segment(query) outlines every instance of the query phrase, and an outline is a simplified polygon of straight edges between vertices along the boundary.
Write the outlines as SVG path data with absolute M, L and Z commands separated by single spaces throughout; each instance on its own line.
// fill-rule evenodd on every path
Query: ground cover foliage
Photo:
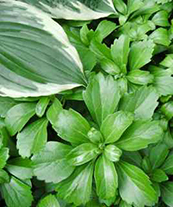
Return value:
M 173 76 L 173 2 L 169 0 L 44 0 L 0 0 L 0 198 L 1 206 L 15 207 L 143 207 L 147 206 L 158 207 L 173 207 Z

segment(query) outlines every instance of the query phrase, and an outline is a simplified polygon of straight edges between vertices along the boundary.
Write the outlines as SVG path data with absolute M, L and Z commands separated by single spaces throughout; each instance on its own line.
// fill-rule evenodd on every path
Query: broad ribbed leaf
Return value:
M 8 207 L 30 207 L 33 199 L 31 191 L 31 187 L 19 180 L 14 177 L 12 177 L 9 183 L 5 183 L 1 185 L 0 190 L 2 194 L 2 196 L 5 200 L 6 203 Z
M 115 112 L 117 106 L 120 99 L 120 94 L 117 82 L 110 76 L 105 77 L 105 76 L 100 73 L 94 77 L 89 84 L 83 96 L 84 96 L 84 100 L 94 120 L 100 125 L 107 116 Z
M 52 20 L 50 17 L 32 6 L 25 3 L 10 0 L 4 1 L 0 0 L 0 45 L 1 43 L 0 52 L 0 94 L 4 96 L 18 97 L 41 96 L 53 94 L 85 84 L 82 66 L 78 55 L 74 47 L 70 43 L 65 33 L 60 25 Z
M 161 127 L 157 121 L 136 121 L 127 129 L 121 138 L 116 144 L 116 146 L 127 151 L 134 151 L 142 149 L 148 146 L 149 144 L 158 142 L 158 141 L 162 139 L 163 132 Z
M 115 13 L 115 10 L 113 6 L 112 0 L 85 0 L 69 0 L 71 1 L 63 0 L 48 0 L 50 1 L 44 0 L 20 0 L 28 3 L 35 6 L 49 14 L 51 17 L 59 19 L 78 20 L 86 20 L 97 19 L 103 17 L 105 17 L 113 13 Z
M 151 206 L 155 203 L 157 198 L 154 190 L 151 186 L 151 183 L 147 175 L 139 168 L 135 166 L 129 164 L 125 162 L 119 162 L 117 166 L 119 182 L 119 186 L 120 194 L 123 200 L 130 204 L 134 204 L 135 206 L 142 207 L 147 206 Z
M 44 148 L 41 152 L 33 156 L 32 158 L 34 170 L 34 175 L 36 175 L 39 180 L 43 180 L 47 182 L 52 182 L 57 183 L 67 178 L 73 171 L 74 169 L 75 168 L 70 165 L 69 164 L 65 158 L 66 156 L 72 148 L 70 146 L 57 142 L 48 142 Z
M 104 136 L 105 140 L 105 143 L 113 143 L 117 141 L 128 127 L 132 124 L 134 118 L 132 114 L 133 113 L 127 112 L 119 111 L 115 113 L 108 116 L 103 122 L 101 126 L 101 131 Z
M 40 200 L 39 205 L 38 203 L 37 207 L 60 207 L 59 203 L 55 196 L 50 194 L 50 195 L 47 196 Z
M 19 150 L 19 154 L 23 157 L 30 157 L 32 153 L 33 154 L 34 154 L 38 152 L 43 148 L 47 141 L 47 129 L 48 121 L 44 118 L 42 118 L 30 124 L 26 127 L 19 133 L 17 135 L 17 147 Z
M 105 200 L 113 198 L 116 196 L 116 190 L 118 186 L 118 179 L 117 172 L 116 172 L 114 164 L 103 155 L 99 157 L 99 158 L 96 162 L 95 171 L 95 175 L 94 173 L 95 178 L 97 193 L 98 197 Z
M 84 205 L 91 199 L 92 187 L 93 168 L 93 163 L 91 162 L 88 164 L 86 164 L 76 168 L 76 169 L 72 175 L 68 178 L 57 185 L 57 188 L 58 194 L 61 198 L 65 200 L 69 203 L 73 203 L 77 206 L 84 204 Z

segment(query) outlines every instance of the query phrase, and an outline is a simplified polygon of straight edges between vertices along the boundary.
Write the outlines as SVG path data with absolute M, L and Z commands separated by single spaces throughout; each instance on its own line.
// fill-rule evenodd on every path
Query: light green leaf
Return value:
M 100 199 L 108 200 L 112 198 L 115 198 L 118 185 L 118 179 L 117 172 L 116 172 L 114 164 L 103 155 L 101 156 L 100 156 L 96 162 L 95 169 L 94 178 L 95 176 L 96 187 L 97 195 L 98 195 Z
M 172 207 L 173 205 L 173 182 L 168 182 L 164 183 L 161 187 L 162 199 L 165 204 L 170 207 Z
M 87 120 L 81 115 L 77 112 L 71 109 L 69 110 L 64 110 L 60 111 L 57 117 L 56 121 L 53 126 L 56 131 L 61 138 L 76 145 L 84 143 L 89 141 L 87 135 L 90 129 L 90 126 Z
M 86 104 L 93 118 L 97 123 L 98 125 L 102 125 L 101 124 L 106 117 L 110 114 L 114 113 L 117 107 L 118 103 L 120 99 L 120 95 L 118 85 L 116 81 L 110 76 L 104 76 L 100 73 L 94 77 L 90 82 L 86 90 L 83 95 L 85 104 Z
M 55 196 L 50 194 L 50 195 L 47 196 L 40 200 L 37 206 L 38 207 L 60 207 L 59 203 Z
M 7 206 L 10 207 L 30 207 L 33 199 L 32 195 L 31 188 L 30 186 L 26 184 L 14 177 L 12 177 L 9 183 L 5 183 L 0 186 L 0 189 L 2 196 L 5 200 Z
M 0 149 L 0 169 L 4 168 L 6 164 L 7 159 L 8 161 L 9 155 L 9 149 L 8 148 L 4 148 L 4 147 Z
M 168 180 L 169 178 L 163 170 L 159 169 L 155 169 L 152 173 L 151 178 L 152 181 L 159 183 L 163 182 Z
M 132 113 L 128 112 L 119 111 L 115 113 L 110 115 L 103 121 L 100 129 L 105 139 L 105 143 L 113 143 L 120 139 L 120 138 L 125 131 L 132 123 L 134 119 Z
M 43 148 L 47 141 L 47 127 L 48 123 L 47 119 L 43 118 L 33 122 L 22 130 L 21 132 L 17 134 L 17 147 L 19 151 L 19 153 L 23 158 L 28 157 L 30 157 L 32 153 L 33 154 L 37 153 Z
M 114 10 L 113 4 L 111 0 L 92 0 L 88 1 L 80 0 L 76 0 L 66 1 L 62 0 L 56 1 L 52 0 L 48 1 L 42 0 L 20 0 L 37 7 L 47 13 L 52 17 L 57 19 L 78 20 L 88 20 L 97 19 L 108 16 L 111 14 L 115 13 L 115 8 Z
M 36 107 L 35 111 L 36 109 L 36 114 L 38 117 L 42 117 L 44 114 L 46 110 L 49 103 L 50 99 L 49 97 L 41 97 L 39 101 L 37 103 Z
M 173 101 L 170 101 L 161 106 L 161 110 L 164 115 L 165 115 L 168 120 L 170 120 L 173 116 Z
M 111 47 L 111 52 L 112 58 L 118 67 L 120 68 L 121 72 L 125 73 L 126 72 L 126 68 L 128 60 L 129 50 L 130 50 L 129 47 L 130 41 L 129 37 L 125 35 L 122 35 L 118 38 L 120 39 L 115 40 L 113 45 Z
M 105 157 L 112 162 L 118 162 L 122 154 L 122 151 L 114 145 L 107 145 L 104 150 Z
M 51 182 L 56 183 L 60 182 L 68 177 L 73 171 L 74 169 L 75 168 L 70 165 L 69 164 L 65 158 L 72 148 L 68 145 L 63 144 L 58 142 L 48 142 L 41 152 L 40 152 L 32 157 L 33 164 L 34 170 L 34 174 L 39 180 L 43 180 L 47 182 Z
M 157 26 L 166 27 L 170 25 L 168 20 L 169 16 L 168 17 L 168 12 L 164 10 L 160 10 L 162 11 L 158 11 L 153 17 L 152 20 Z
M 128 15 L 129 15 L 139 9 L 143 7 L 144 4 L 145 3 L 140 0 L 129 0 L 127 1 Z
M 159 99 L 159 95 L 158 95 L 156 90 L 152 87 L 148 87 L 144 86 L 145 87 L 141 87 L 133 93 L 125 95 L 122 99 L 120 103 L 120 110 L 132 112 L 132 113 L 134 112 L 136 120 L 137 119 L 150 119 L 153 115 L 154 111 L 158 105 L 158 104 L 157 100 Z
M 166 54 L 166 56 L 160 64 L 161 65 L 168 68 L 173 66 L 173 54 Z
M 154 46 L 153 41 L 149 40 L 147 41 L 142 41 L 133 43 L 130 50 L 129 57 L 129 65 L 131 70 L 134 70 L 139 69 L 151 61 L 153 50 L 154 52 Z
M 5 124 L 11 136 L 14 136 L 16 133 L 21 131 L 22 129 L 33 115 L 35 114 L 35 106 L 37 106 L 33 103 L 22 103 L 14 106 L 8 111 L 5 120 Z
M 155 87 L 159 94 L 165 96 L 173 94 L 173 77 L 171 77 L 172 73 L 169 69 L 165 70 L 155 66 L 151 66 L 150 69 L 151 72 L 154 76 L 153 86 Z
M 58 184 L 56 189 L 58 192 L 59 197 L 60 197 L 65 200 L 69 203 L 73 203 L 77 206 L 84 204 L 84 205 L 91 199 L 92 187 L 93 168 L 93 163 L 91 162 L 88 164 L 86 164 L 76 168 L 76 169 L 72 175 L 70 177 Z
M 88 137 L 92 143 L 97 144 L 105 142 L 104 141 L 104 139 L 100 131 L 99 131 L 93 127 L 92 127 L 88 133 Z
M 132 71 L 129 73 L 128 72 L 127 78 L 129 81 L 135 84 L 144 85 L 148 85 L 146 84 L 152 83 L 154 78 L 152 74 L 149 73 L 151 72 L 139 70 L 134 70 Z
M 20 179 L 26 180 L 27 179 L 31 179 L 33 175 L 32 163 L 31 160 L 27 159 L 23 159 L 19 157 L 20 158 L 16 158 L 12 159 L 7 163 L 6 168 L 8 172 L 14 176 Z
M 101 60 L 100 63 L 102 69 L 109 74 L 114 75 L 116 75 L 120 73 L 120 70 L 118 66 L 111 60 L 104 58 L 106 59 Z
M 39 96 L 45 96 L 53 94 L 82 85 L 85 85 L 85 80 L 83 72 L 82 65 L 76 50 L 70 43 L 64 31 L 61 26 L 47 15 L 34 7 L 19 1 L 8 0 L 1 2 L 0 17 L 0 42 L 1 46 L 0 51 L 0 58 L 1 64 L 0 71 L 1 75 L 0 80 L 0 92 L 2 96 L 18 97 Z
M 123 0 L 113 0 L 115 8 L 116 8 L 116 10 L 122 14 L 126 14 L 127 12 L 127 7 L 125 3 L 124 4 Z
M 161 169 L 165 171 L 165 173 L 169 175 L 173 175 L 173 153 L 171 153 L 167 158 L 161 167 Z
M 13 107 L 13 106 L 17 104 L 17 103 L 14 99 L 7 97 L 0 97 L 0 117 L 5 118 L 6 115 L 9 109 Z
M 157 121 L 143 121 L 139 120 L 139 121 L 134 122 L 125 132 L 122 136 L 120 140 L 116 143 L 116 146 L 124 150 L 129 151 L 134 151 L 142 149 L 147 147 L 149 144 L 158 142 L 158 141 L 162 139 L 163 132 L 161 127 Z
M 160 145 L 160 143 L 158 144 L 154 147 L 152 147 L 149 153 L 149 158 L 151 165 L 152 169 L 156 169 L 161 166 L 164 162 L 169 152 L 168 148 L 165 144 L 161 143 Z
M 98 149 L 97 145 L 90 143 L 85 143 L 83 144 L 82 144 L 78 146 L 72 150 L 70 152 L 67 156 L 67 159 L 71 165 L 76 166 L 78 166 L 86 163 L 97 157 L 99 153 L 99 149 Z
M 8 183 L 10 180 L 10 178 L 7 172 L 1 169 L 0 170 L 0 184 L 4 183 Z
M 147 175 L 139 168 L 135 166 L 129 164 L 125 162 L 119 162 L 117 165 L 118 174 L 119 182 L 119 189 L 121 198 L 125 201 L 130 204 L 134 204 L 134 205 L 139 207 L 150 206 L 154 205 L 157 199 L 156 193 L 152 187 L 151 188 L 151 183 Z
M 152 32 L 150 36 L 149 36 L 151 40 L 153 40 L 154 43 L 160 44 L 165 46 L 169 46 L 170 42 L 168 33 L 167 29 L 161 28 L 156 29 L 154 32 Z

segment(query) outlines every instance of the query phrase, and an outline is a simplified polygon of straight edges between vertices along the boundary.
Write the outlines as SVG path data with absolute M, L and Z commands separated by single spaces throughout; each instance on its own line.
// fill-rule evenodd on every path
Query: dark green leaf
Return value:
M 161 167 L 161 169 L 165 171 L 168 175 L 173 175 L 173 153 L 171 153 L 167 158 Z
M 169 178 L 164 171 L 160 169 L 157 169 L 153 171 L 151 177 L 151 179 L 152 181 L 160 183 L 168 180 Z
M 167 182 L 163 184 L 161 188 L 162 196 L 162 200 L 163 198 L 164 203 L 170 207 L 172 207 L 173 205 L 173 182 Z
M 7 172 L 1 169 L 0 170 L 0 184 L 4 183 L 8 183 L 10 180 L 10 178 Z

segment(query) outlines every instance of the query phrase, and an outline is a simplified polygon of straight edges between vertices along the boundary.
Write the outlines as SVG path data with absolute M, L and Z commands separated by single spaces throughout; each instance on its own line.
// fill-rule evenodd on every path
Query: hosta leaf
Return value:
M 165 174 L 172 175 L 173 175 L 173 153 L 171 153 L 167 158 L 161 167 L 161 169 L 165 171 L 167 173 Z
M 5 124 L 11 136 L 15 135 L 18 132 L 22 130 L 22 129 L 29 120 L 35 113 L 35 106 L 37 106 L 33 103 L 22 103 L 14 106 L 8 111 L 5 120 Z
M 100 125 L 106 117 L 110 114 L 114 113 L 120 99 L 120 95 L 118 85 L 116 81 L 110 76 L 105 77 L 100 73 L 97 75 L 92 79 L 83 95 L 84 99 L 85 102 L 94 120 Z
M 151 66 L 150 69 L 151 72 L 154 76 L 153 85 L 159 93 L 161 95 L 166 96 L 172 94 L 173 94 L 173 77 L 171 77 L 172 73 L 171 71 L 167 69 L 168 70 L 162 69 L 160 68 L 155 66 Z
M 90 200 L 90 198 L 92 190 L 92 186 L 93 168 L 93 163 L 91 162 L 88 164 L 86 164 L 76 168 L 76 169 L 72 175 L 68 178 L 57 185 L 57 187 L 58 195 L 62 198 L 66 200 L 67 200 L 68 203 L 73 203 L 78 206 L 82 204 L 86 205 L 85 204 Z
M 31 187 L 30 186 L 26 184 L 14 177 L 12 177 L 9 183 L 5 183 L 1 185 L 0 190 L 2 194 L 2 196 L 5 200 L 6 203 L 8 207 L 30 207 L 33 199 L 31 191 Z
M 79 57 L 74 47 L 70 43 L 65 33 L 60 25 L 54 21 L 47 15 L 33 7 L 24 3 L 11 0 L 4 1 L 0 0 L 0 42 L 1 46 L 0 51 L 0 71 L 1 75 L 0 80 L 0 93 L 4 96 L 18 97 L 39 96 L 44 96 L 58 93 L 58 92 L 76 87 L 80 85 L 84 85 L 85 83 L 82 67 Z
M 10 180 L 10 178 L 7 172 L 1 169 L 0 170 L 0 184 L 4 183 L 8 183 Z
M 48 121 L 44 118 L 43 118 L 33 122 L 26 127 L 19 133 L 17 135 L 17 147 L 19 150 L 19 154 L 23 157 L 30 157 L 32 153 L 33 154 L 34 154 L 38 152 L 43 148 L 47 141 L 47 129 Z
M 111 0 L 88 0 L 90 1 L 82 0 L 73 0 L 69 1 L 65 0 L 61 0 L 57 1 L 53 0 L 45 1 L 47 0 L 21 0 L 35 6 L 49 14 L 51 17 L 59 19 L 78 20 L 88 20 L 97 19 L 103 17 L 105 17 L 113 13 L 115 13 L 115 8 L 114 10 L 113 4 Z
M 36 110 L 35 108 L 36 112 L 36 115 L 40 117 L 42 117 L 44 114 L 49 103 L 50 99 L 49 97 L 41 97 L 36 106 Z
M 161 188 L 162 198 L 164 203 L 168 206 L 171 207 L 173 206 L 173 182 L 167 182 L 165 183 L 161 186 Z
M 139 168 L 135 166 L 129 164 L 125 162 L 119 162 L 117 166 L 119 182 L 119 186 L 120 194 L 123 200 L 130 204 L 135 204 L 133 205 L 142 207 L 147 206 L 151 206 L 155 203 L 157 198 L 156 194 L 154 190 L 151 186 L 151 183 L 147 175 Z
M 7 159 L 8 161 L 9 155 L 9 149 L 7 148 L 1 148 L 0 151 L 0 167 L 1 169 L 5 167 L 6 163 Z
M 33 175 L 33 172 L 31 160 L 27 159 L 17 158 L 13 158 L 15 159 L 12 159 L 7 163 L 6 168 L 8 172 L 14 176 L 20 179 L 26 180 L 27 179 L 31 179 Z
M 163 132 L 161 126 L 160 128 L 159 122 L 155 121 L 143 121 L 139 120 L 139 121 L 134 122 L 125 132 L 122 136 L 120 140 L 116 143 L 116 146 L 127 151 L 134 151 L 139 150 L 144 148 L 148 145 L 152 143 L 155 143 L 162 139 Z
M 131 70 L 133 70 L 138 69 L 142 67 L 151 61 L 153 50 L 154 52 L 154 45 L 152 41 L 150 40 L 146 41 L 137 42 L 133 43 L 133 44 L 130 50 L 129 59 L 129 65 Z
M 105 140 L 105 143 L 113 143 L 117 141 L 122 135 L 127 128 L 131 125 L 134 119 L 132 113 L 128 112 L 119 111 L 115 113 L 108 116 L 107 117 L 103 122 L 101 126 L 101 131 L 104 136 Z
M 60 207 L 59 203 L 55 196 L 50 194 L 50 195 L 47 196 L 40 200 L 38 205 L 36 206 L 39 207 Z
M 57 142 L 48 142 L 44 148 L 41 152 L 33 156 L 32 158 L 34 170 L 34 175 L 36 175 L 39 180 L 43 180 L 47 182 L 52 182 L 57 183 L 67 178 L 73 171 L 74 169 L 75 168 L 70 165 L 69 164 L 65 158 L 72 148 L 70 146 Z
M 82 144 L 78 146 L 72 150 L 70 152 L 67 157 L 68 160 L 70 164 L 75 165 L 73 166 L 78 166 L 86 163 L 95 158 L 98 154 L 99 153 L 97 145 L 95 145 L 91 143 L 86 143 Z
M 101 200 L 102 199 L 107 200 L 115 197 L 116 196 L 116 192 L 118 185 L 118 179 L 117 172 L 116 172 L 114 164 L 103 155 L 101 156 L 100 156 L 96 162 L 95 169 L 94 177 L 95 177 L 96 186 L 97 194 Z
M 157 100 L 159 99 L 159 95 L 158 95 L 156 90 L 152 87 L 145 87 L 145 86 L 140 88 L 133 93 L 125 95 L 122 99 L 120 105 L 120 109 L 124 111 L 134 112 L 136 120 L 137 119 L 150 119 L 153 115 L 154 111 L 158 105 L 158 104 Z
M 62 110 L 58 115 L 56 121 L 53 126 L 56 131 L 61 138 L 76 145 L 84 143 L 89 141 L 87 134 L 89 132 L 90 128 L 90 126 L 86 119 L 83 117 L 77 112 L 71 109 L 69 110 Z

